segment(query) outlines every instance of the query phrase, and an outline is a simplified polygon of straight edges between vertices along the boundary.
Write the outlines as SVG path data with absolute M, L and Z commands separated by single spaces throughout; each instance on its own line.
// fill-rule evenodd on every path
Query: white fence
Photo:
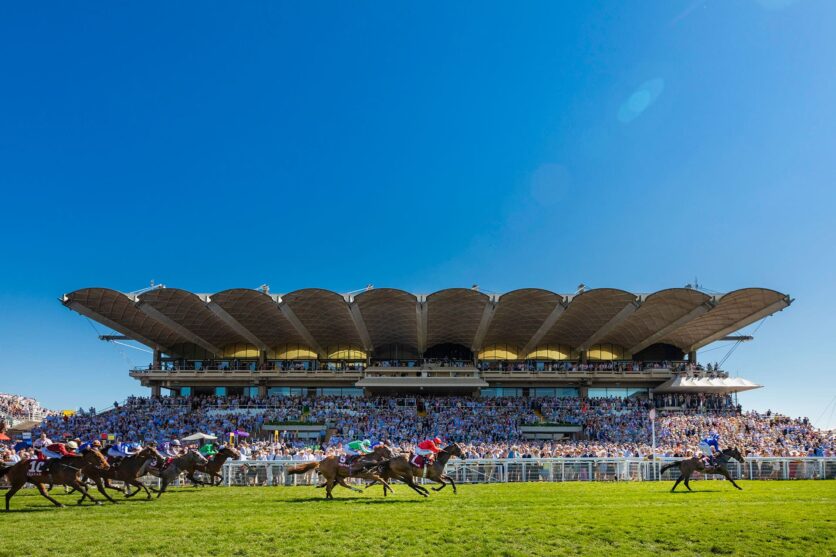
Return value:
M 630 481 L 675 480 L 679 473 L 677 468 L 666 471 L 660 478 L 659 471 L 662 465 L 675 459 L 653 461 L 625 458 L 586 458 L 568 459 L 557 458 L 553 459 L 492 459 L 450 460 L 446 472 L 458 483 L 551 482 L 578 481 Z M 769 479 L 778 480 L 801 479 L 836 479 L 836 458 L 749 458 L 742 464 L 732 461 L 727 468 L 734 479 Z M 287 475 L 287 468 L 298 465 L 302 461 L 227 461 L 222 470 L 224 485 L 272 486 L 287 485 L 313 485 L 319 482 L 319 476 L 314 472 L 298 475 Z M 722 479 L 722 476 L 694 473 L 692 479 Z

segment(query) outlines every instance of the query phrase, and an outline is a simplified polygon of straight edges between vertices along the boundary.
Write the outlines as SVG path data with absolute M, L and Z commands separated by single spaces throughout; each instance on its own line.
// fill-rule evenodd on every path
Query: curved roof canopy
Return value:
M 747 288 L 720 295 L 711 295 L 689 288 L 672 288 L 649 294 L 638 294 L 611 288 L 591 289 L 572 296 L 534 288 L 520 289 L 501 295 L 488 295 L 472 289 L 452 288 L 422 296 L 391 288 L 371 289 L 351 297 L 322 289 L 304 289 L 281 295 L 268 294 L 259 290 L 231 289 L 212 294 L 197 294 L 174 288 L 157 287 L 138 295 L 121 293 L 107 288 L 86 288 L 64 295 L 62 304 L 132 339 L 171 355 L 180 355 L 184 346 L 194 345 L 219 356 L 227 345 L 249 345 L 266 352 L 290 345 L 306 347 L 323 357 L 341 347 L 369 351 L 389 345 L 403 345 L 422 353 L 436 344 L 459 344 L 475 351 L 503 344 L 522 356 L 541 346 L 559 345 L 579 352 L 604 343 L 620 346 L 625 354 L 635 354 L 654 344 L 670 344 L 688 353 L 787 307 L 792 301 L 788 295 L 764 288 Z

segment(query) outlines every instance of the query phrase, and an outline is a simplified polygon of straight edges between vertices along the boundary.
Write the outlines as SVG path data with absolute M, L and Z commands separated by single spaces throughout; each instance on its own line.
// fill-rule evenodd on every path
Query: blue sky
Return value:
M 156 282 L 200 292 L 268 284 L 275 293 L 313 285 L 348 292 L 370 283 L 421 292 L 476 283 L 495 293 L 530 285 L 571 293 L 579 283 L 644 292 L 694 282 L 717 291 L 760 285 L 790 293 L 797 302 L 762 325 L 754 342 L 741 346 L 727 362 L 727 369 L 768 386 L 740 398 L 747 407 L 778 410 L 834 427 L 834 319 L 836 139 L 835 3 L 823 0 L 671 1 L 662 2 L 394 3 L 91 3 L 71 6 L 49 2 L 4 6 L 0 25 L 0 187 L 3 193 L 0 245 L 0 390 L 32 394 L 51 407 L 101 406 L 142 390 L 126 375 L 128 366 L 148 363 L 145 353 L 99 342 L 88 322 L 57 303 L 61 294 L 87 285 L 131 291 Z M 722 349 L 704 353 L 703 359 L 721 359 Z

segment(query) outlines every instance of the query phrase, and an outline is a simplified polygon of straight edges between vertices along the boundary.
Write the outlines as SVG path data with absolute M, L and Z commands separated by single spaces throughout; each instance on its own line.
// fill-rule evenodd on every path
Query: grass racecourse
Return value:
M 808 481 L 740 482 L 745 490 L 739 493 L 724 481 L 692 482 L 695 493 L 668 493 L 671 483 L 584 483 L 461 485 L 457 496 L 448 488 L 424 500 L 400 484 L 394 497 L 383 498 L 377 487 L 360 495 L 335 488 L 336 501 L 324 501 L 323 491 L 309 487 L 225 487 L 175 490 L 154 501 L 128 500 L 115 505 L 76 507 L 77 495 L 64 495 L 59 487 L 52 492 L 69 507 L 58 510 L 33 490 L 23 490 L 12 501 L 12 512 L 0 515 L 0 555 L 89 555 L 94 556 L 243 555 L 522 555 L 817 555 L 836 555 L 836 481 Z

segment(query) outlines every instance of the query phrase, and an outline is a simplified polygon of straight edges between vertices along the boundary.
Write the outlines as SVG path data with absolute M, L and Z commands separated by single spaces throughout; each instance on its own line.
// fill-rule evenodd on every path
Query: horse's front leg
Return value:
M 442 477 L 448 482 L 449 482 L 453 490 L 453 494 L 457 494 L 457 488 L 456 484 L 452 478 L 448 475 L 444 474 Z
M 731 478 L 730 473 L 726 470 L 722 468 L 720 470 L 719 468 L 720 473 L 729 481 L 730 481 L 735 488 L 739 490 L 743 489 Z
M 95 499 L 89 492 L 88 488 L 77 480 L 76 480 L 70 484 L 74 489 L 82 493 L 82 497 L 78 500 L 77 504 L 81 505 L 85 498 L 89 498 L 95 505 L 101 505 L 101 502 Z

